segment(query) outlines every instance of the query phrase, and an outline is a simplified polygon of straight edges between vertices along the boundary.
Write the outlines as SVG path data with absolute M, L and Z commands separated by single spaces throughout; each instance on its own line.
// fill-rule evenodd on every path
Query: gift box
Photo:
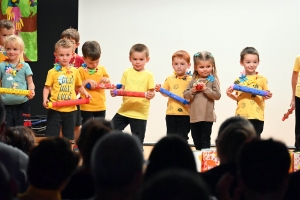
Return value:
M 293 156 L 291 162 L 292 160 L 293 166 L 293 170 L 294 172 L 300 170 L 300 153 L 296 152 L 292 154 L 294 155 Z
M 214 167 L 219 165 L 220 164 L 219 159 L 217 156 L 217 151 L 213 149 L 202 149 L 202 155 L 201 172 L 204 172 L 213 168 Z
M 194 153 L 193 154 L 195 159 L 197 170 L 198 172 L 202 172 L 201 171 L 202 164 L 201 166 L 202 160 L 202 151 L 196 150 L 192 152 Z

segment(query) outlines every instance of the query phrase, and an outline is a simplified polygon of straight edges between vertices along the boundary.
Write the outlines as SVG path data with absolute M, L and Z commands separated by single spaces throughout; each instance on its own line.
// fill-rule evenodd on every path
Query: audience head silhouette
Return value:
M 237 116 L 229 118 L 222 123 L 219 129 L 218 136 L 216 140 L 216 144 L 218 155 L 221 164 L 232 162 L 236 162 L 237 155 L 238 149 L 242 146 L 244 142 L 255 137 L 256 137 L 256 135 L 255 130 L 253 126 L 248 120 L 244 118 L 239 116 Z
M 242 147 L 238 157 L 238 166 L 239 174 L 241 182 L 244 187 L 244 192 L 243 193 L 246 199 L 265 199 L 282 199 L 284 193 L 286 189 L 288 180 L 288 175 L 290 164 L 290 157 L 288 151 L 286 147 L 283 143 L 276 141 L 272 139 L 264 140 L 253 139 Z
M 81 130 L 81 133 L 78 139 L 77 144 L 83 160 L 83 165 L 88 168 L 90 168 L 91 156 L 92 150 L 94 146 L 98 140 L 99 139 L 110 132 L 113 128 L 112 123 L 102 118 L 91 118 L 84 123 Z
M 96 198 L 103 199 L 132 199 L 139 187 L 142 179 L 142 172 L 144 160 L 141 146 L 139 140 L 134 136 L 124 133 L 120 131 L 112 131 L 111 133 L 104 136 L 95 144 L 92 154 L 92 172 L 94 176 L 97 190 L 96 191 Z
M 209 195 L 207 187 L 202 179 L 198 176 L 196 172 L 193 172 L 189 170 L 177 169 L 173 169 L 169 170 L 164 170 L 158 173 L 152 177 L 146 182 L 141 191 L 139 195 L 139 200 L 180 200 L 184 199 L 193 200 L 210 200 Z
M 40 189 L 51 190 L 59 190 L 63 189 L 62 186 L 76 169 L 79 160 L 79 156 L 75 153 L 71 151 L 70 143 L 65 139 L 56 137 L 58 138 L 45 139 L 41 141 L 38 146 L 32 149 L 29 158 L 28 170 L 27 171 L 30 184 L 35 187 Z
M 10 176 L 6 168 L 0 160 L 0 200 L 11 200 L 15 199 L 17 191 L 16 192 L 16 188 L 13 188 L 13 186 L 12 182 L 10 178 Z
M 174 135 L 169 135 L 158 141 L 158 142 L 154 147 L 149 157 L 149 162 L 144 176 L 144 180 L 146 181 L 157 173 L 161 171 L 166 169 L 170 169 L 174 168 L 190 170 L 190 171 L 197 172 L 196 166 L 195 159 L 190 147 L 185 140 L 178 136 Z

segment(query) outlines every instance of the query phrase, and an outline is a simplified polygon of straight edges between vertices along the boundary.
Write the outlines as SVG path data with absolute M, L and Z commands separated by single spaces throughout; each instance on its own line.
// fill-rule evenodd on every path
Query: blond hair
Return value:
M 70 40 L 66 39 L 60 39 L 60 40 L 56 42 L 55 47 L 55 52 L 59 47 L 64 48 L 71 48 L 73 52 L 74 50 L 74 45 Z
M 15 35 L 9 35 L 11 36 L 7 36 L 4 42 L 4 46 L 5 50 L 8 44 L 12 44 L 14 46 L 19 46 L 21 53 L 25 52 L 24 51 L 25 46 L 24 43 L 23 39 L 19 36 Z

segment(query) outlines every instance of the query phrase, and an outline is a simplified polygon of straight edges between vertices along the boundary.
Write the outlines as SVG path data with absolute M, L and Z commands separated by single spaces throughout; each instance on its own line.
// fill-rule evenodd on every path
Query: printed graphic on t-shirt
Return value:
M 58 100 L 70 100 L 72 99 L 72 95 L 74 90 L 74 79 L 73 75 L 69 76 L 63 74 L 58 77 L 59 87 L 60 87 L 58 92 L 57 99 Z

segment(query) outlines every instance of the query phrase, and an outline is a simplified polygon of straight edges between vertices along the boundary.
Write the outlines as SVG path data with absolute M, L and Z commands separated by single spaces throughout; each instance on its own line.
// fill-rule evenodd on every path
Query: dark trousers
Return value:
M 131 131 L 131 132 L 138 137 L 141 142 L 142 145 L 144 140 L 146 130 L 147 120 L 136 119 L 123 116 L 117 113 L 116 113 L 112 120 L 113 125 L 115 130 L 124 130 L 129 123 Z
M 165 121 L 166 120 L 167 131 L 167 135 L 169 135 L 173 134 L 178 135 L 184 139 L 184 140 L 188 140 L 189 139 L 188 135 L 190 131 L 190 116 L 178 115 L 166 115 Z
M 264 125 L 264 121 L 262 121 L 255 119 L 249 119 L 249 120 L 254 127 L 256 132 L 256 136 L 260 138 L 261 137 L 261 133 L 263 132 Z
M 74 138 L 74 134 L 75 122 L 76 114 L 77 110 L 70 112 L 61 112 L 54 110 L 50 109 L 48 110 L 47 119 L 45 135 L 48 137 L 60 136 L 60 126 L 62 129 L 62 133 L 64 137 L 70 140 L 73 140 Z
M 300 99 L 299 97 L 295 97 L 295 145 L 296 151 L 300 151 Z
M 5 105 L 6 115 L 6 119 L 5 117 L 6 123 L 6 128 L 11 127 L 20 126 L 24 126 L 24 120 L 26 116 L 26 115 L 30 114 L 29 102 L 28 101 L 21 104 L 13 105 Z
M 211 136 L 213 122 L 200 121 L 202 122 L 191 123 L 191 133 L 194 143 L 196 149 L 199 150 L 207 148 L 210 148 Z
M 106 114 L 106 113 L 105 109 L 104 111 L 99 111 L 95 112 L 89 111 L 81 111 L 82 123 L 83 125 L 88 119 L 98 117 L 105 118 Z

